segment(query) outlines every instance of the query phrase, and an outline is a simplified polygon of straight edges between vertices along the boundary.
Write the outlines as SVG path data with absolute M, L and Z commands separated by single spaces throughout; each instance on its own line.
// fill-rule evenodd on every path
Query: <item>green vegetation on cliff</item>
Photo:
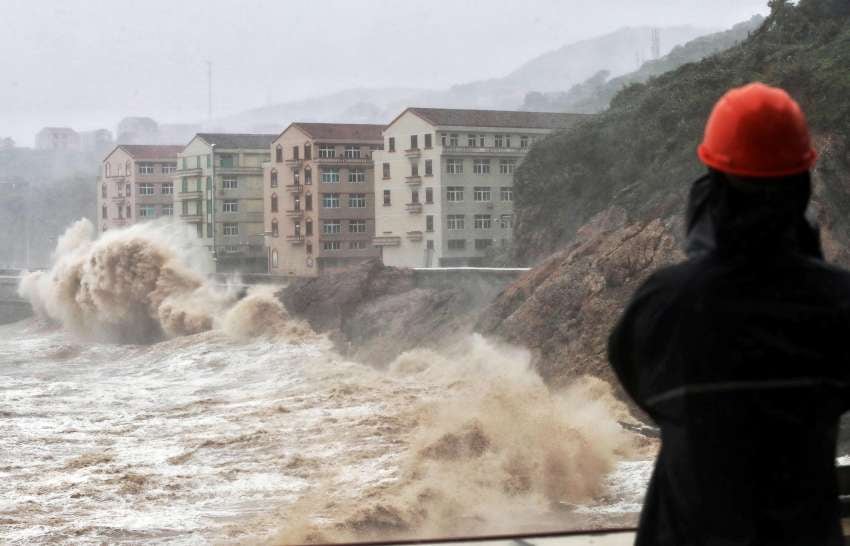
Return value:
M 573 129 L 553 135 L 534 147 L 516 174 L 516 211 L 515 247 L 518 260 L 532 263 L 573 242 L 577 230 L 596 214 L 614 205 L 625 210 L 630 221 L 667 217 L 680 211 L 690 181 L 705 171 L 694 155 L 707 117 L 715 101 L 728 89 L 756 80 L 785 88 L 803 105 L 815 133 L 822 157 L 817 171 L 822 220 L 826 220 L 834 236 L 841 242 L 850 242 L 850 192 L 847 187 L 848 139 L 850 120 L 850 3 L 845 0 L 802 0 L 795 6 L 784 0 L 772 0 L 769 18 L 744 43 L 696 63 L 687 64 L 642 84 L 631 84 L 615 96 L 608 110 Z

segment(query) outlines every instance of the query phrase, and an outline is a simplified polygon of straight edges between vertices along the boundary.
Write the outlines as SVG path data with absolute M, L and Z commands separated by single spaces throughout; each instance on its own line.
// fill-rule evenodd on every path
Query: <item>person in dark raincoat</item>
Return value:
M 710 171 L 691 186 L 687 211 L 687 261 L 658 271 L 639 288 L 609 338 L 609 360 L 626 392 L 661 428 L 661 447 L 643 506 L 636 543 L 640 546 L 843 545 L 835 463 L 839 419 L 850 405 L 850 273 L 823 261 L 818 231 L 804 216 L 812 192 L 809 172 L 816 159 L 802 110 L 785 92 L 757 83 L 727 92 L 711 114 L 699 155 Z

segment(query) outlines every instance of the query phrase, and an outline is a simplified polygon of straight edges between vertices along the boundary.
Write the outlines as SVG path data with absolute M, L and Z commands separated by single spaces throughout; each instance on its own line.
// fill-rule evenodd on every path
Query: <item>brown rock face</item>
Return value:
M 537 368 L 548 383 L 556 385 L 583 374 L 590 374 L 611 380 L 612 375 L 607 363 L 606 348 L 607 336 L 630 295 L 651 271 L 682 259 L 676 234 L 680 229 L 681 219 L 677 216 L 627 224 L 624 210 L 612 207 L 599 214 L 579 230 L 576 243 L 552 256 L 507 288 L 482 316 L 478 326 L 483 332 L 495 334 L 535 350 Z

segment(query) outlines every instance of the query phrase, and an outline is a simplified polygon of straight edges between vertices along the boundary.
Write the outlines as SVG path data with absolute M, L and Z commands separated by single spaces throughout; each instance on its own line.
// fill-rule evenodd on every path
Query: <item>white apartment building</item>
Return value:
M 493 244 L 506 245 L 512 237 L 513 221 L 513 172 L 535 141 L 560 128 L 567 127 L 586 117 L 582 114 L 423 108 L 407 108 L 383 130 L 384 148 L 373 152 L 375 168 L 375 246 L 380 247 L 384 265 L 403 267 L 473 266 L 480 263 Z

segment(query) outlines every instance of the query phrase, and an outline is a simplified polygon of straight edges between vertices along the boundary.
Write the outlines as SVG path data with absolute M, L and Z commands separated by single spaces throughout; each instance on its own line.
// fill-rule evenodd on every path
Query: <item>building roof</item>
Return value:
M 223 149 L 262 148 L 269 148 L 271 144 L 277 137 L 277 135 L 271 134 L 250 134 L 228 133 L 198 133 L 196 136 L 211 144 Z
M 354 141 L 369 142 L 369 141 L 382 142 L 382 132 L 386 127 L 381 124 L 355 124 L 333 123 L 314 123 L 294 122 L 290 127 L 294 126 L 297 127 L 314 139 L 320 139 Z
M 477 127 L 506 128 L 556 129 L 568 126 L 582 119 L 588 118 L 589 114 L 550 112 L 507 111 L 491 110 L 428 108 L 409 107 L 399 117 L 406 112 L 411 112 L 435 126 Z
M 124 150 L 133 158 L 139 160 L 170 159 L 177 159 L 177 154 L 183 150 L 184 146 L 180 145 L 134 145 L 124 144 L 117 147 Z

